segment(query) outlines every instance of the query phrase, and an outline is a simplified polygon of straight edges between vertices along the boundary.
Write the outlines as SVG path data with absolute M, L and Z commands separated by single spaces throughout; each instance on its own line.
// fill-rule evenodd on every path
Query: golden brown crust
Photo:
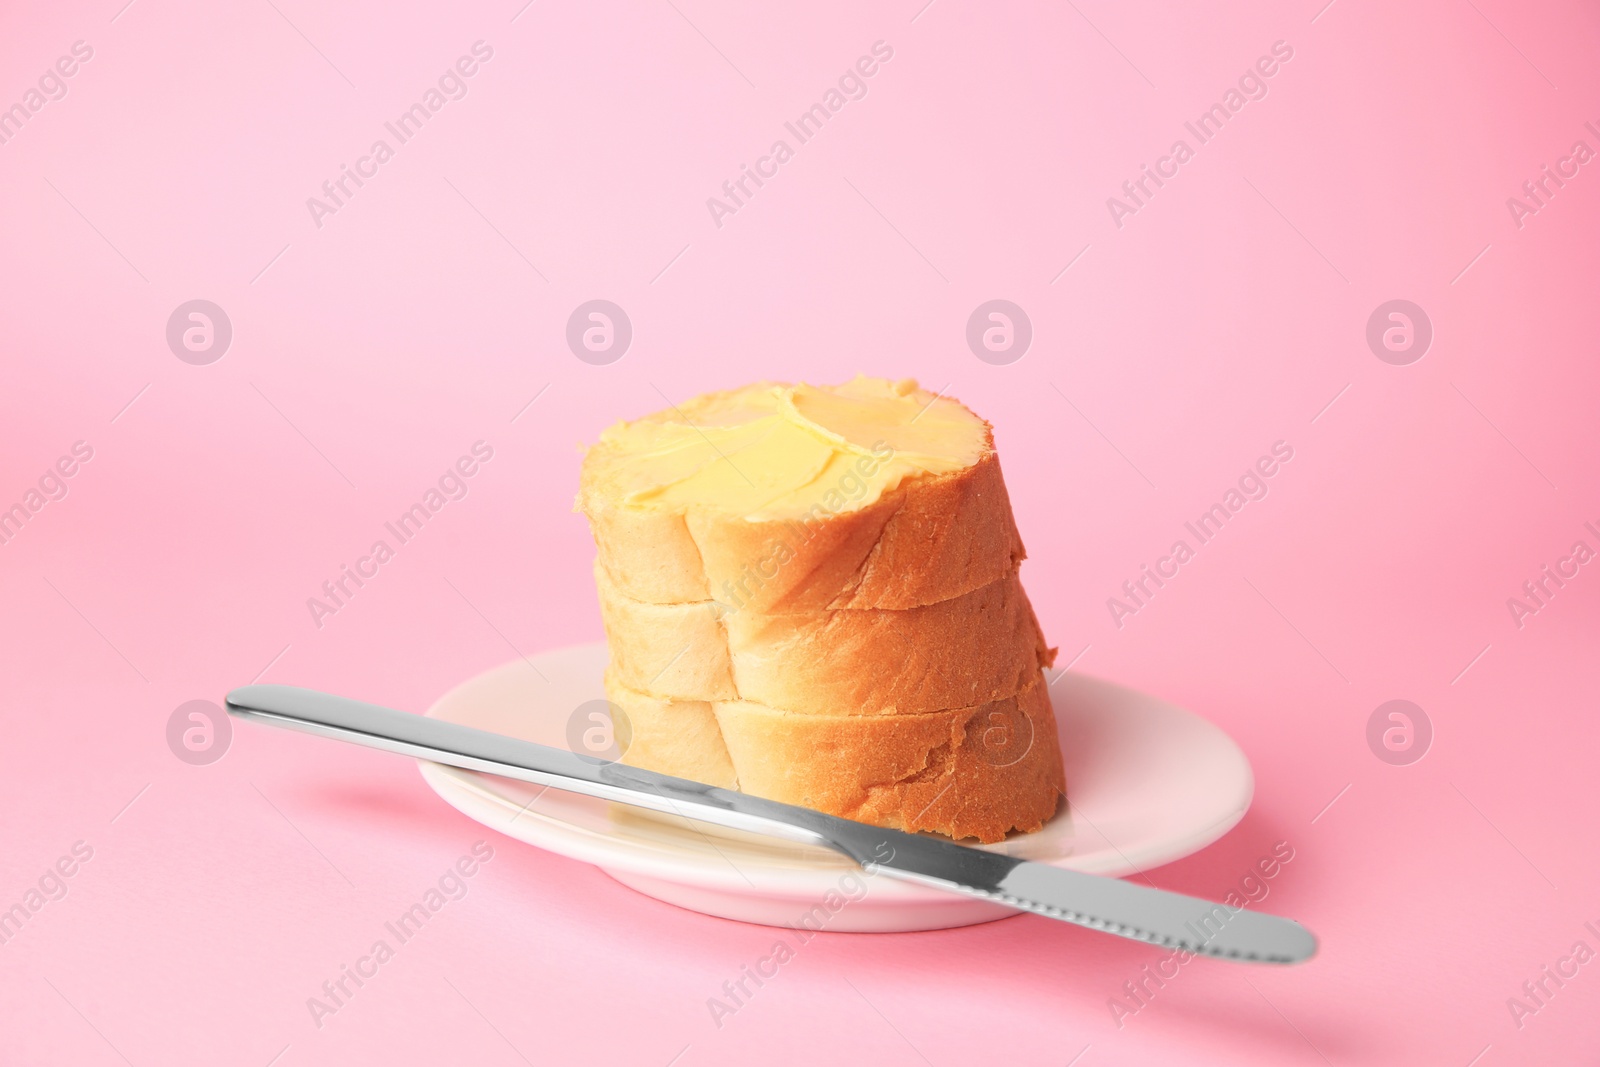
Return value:
M 833 715 L 915 714 L 973 705 L 1018 694 L 1053 658 L 1016 574 L 949 600 L 904 610 L 839 610 L 775 615 L 746 610 L 728 610 L 712 602 L 667 605 L 645 604 L 622 595 L 602 567 L 596 567 L 596 581 L 615 674 L 620 683 L 640 692 L 666 698 L 712 700 L 744 699 L 798 713 Z
M 1065 787 L 1056 730 L 1043 675 L 1036 673 L 1031 684 L 1016 696 L 971 707 L 913 715 L 865 717 L 797 714 L 748 701 L 664 702 L 627 689 L 608 678 L 608 695 L 634 722 L 635 746 L 623 756 L 626 763 L 692 778 L 705 757 L 700 749 L 676 755 L 662 748 L 640 752 L 637 739 L 667 733 L 675 722 L 702 721 L 707 712 L 715 715 L 721 743 L 740 791 L 879 825 L 993 842 L 1011 831 L 1037 831 L 1054 812 Z
M 990 451 L 972 466 L 956 472 L 912 479 L 860 510 L 834 512 L 819 498 L 808 520 L 758 521 L 696 509 L 685 516 L 616 504 L 584 485 L 577 503 L 590 519 L 601 564 L 623 594 L 645 602 L 674 603 L 718 599 L 743 609 L 773 613 L 872 608 L 905 609 L 950 599 L 1009 575 L 1026 555 L 1013 519 L 997 456 Z

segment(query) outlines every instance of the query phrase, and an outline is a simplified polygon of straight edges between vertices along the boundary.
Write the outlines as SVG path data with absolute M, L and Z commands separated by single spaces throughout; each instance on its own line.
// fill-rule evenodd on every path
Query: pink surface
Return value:
M 396 4 L 108 2 L 11 12 L 0 40 L 0 105 L 23 107 L 0 146 L 5 382 L 0 394 L 0 506 L 29 512 L 0 548 L 5 733 L 0 907 L 22 907 L 0 948 L 0 1062 L 85 1064 L 700 1063 L 1568 1063 L 1600 1050 L 1600 918 L 1594 714 L 1600 571 L 1571 557 L 1600 550 L 1595 353 L 1600 85 L 1593 6 L 1445 0 L 1228 5 L 1227 13 L 1147 4 L 714 5 L 707 2 Z M 992 419 L 1031 558 L 1024 577 L 1063 662 L 1197 709 L 1237 737 L 1259 774 L 1255 809 L 1217 846 L 1149 874 L 1155 884 L 1220 898 L 1283 848 L 1260 906 L 1304 920 L 1324 942 L 1311 965 L 1274 971 L 1195 961 L 1136 1003 L 1125 992 L 1163 953 L 1032 917 L 932 935 L 818 936 L 719 1028 L 707 1003 L 772 948 L 772 931 L 684 912 L 480 828 L 435 799 L 404 760 L 241 725 L 220 762 L 191 766 L 167 744 L 174 709 L 255 679 L 315 686 L 419 711 L 451 685 L 507 658 L 599 636 L 585 524 L 570 512 L 579 445 L 614 419 L 763 376 L 831 381 L 858 371 L 916 376 Z M 481 440 L 494 457 L 336 613 L 315 620 L 306 603 Z M 1131 616 L 1106 606 L 1280 440 L 1294 456 Z M 494 856 L 333 1015 L 307 1006 L 481 840 Z M 568 315 L 591 299 L 614 300 L 632 319 L 632 346 L 609 366 L 578 360 L 564 340 Z M 967 348 L 967 317 L 991 298 L 1025 308 L 1033 339 L 1022 359 L 996 366 Z M 1434 336 L 1422 359 L 1398 366 L 1368 348 L 1368 317 L 1396 298 L 1425 308 Z M 168 317 L 196 298 L 222 306 L 234 333 L 222 359 L 196 366 L 168 348 Z M 1415 702 L 1433 725 L 1426 758 L 1394 766 L 1368 745 L 1368 718 L 1396 698 Z M 806 144 L 785 130 L 881 40 L 893 52 Z M 385 130 L 481 40 L 491 51 L 412 139 Z M 385 138 L 394 151 L 336 211 L 314 220 L 306 201 Z M 1204 145 L 1187 128 L 1280 43 L 1281 60 Z M 731 214 L 706 207 L 744 164 L 777 170 Z M 1131 213 L 1106 206 L 1146 163 L 1170 174 Z M 1507 606 L 1548 565 L 1572 575 L 1520 615 Z

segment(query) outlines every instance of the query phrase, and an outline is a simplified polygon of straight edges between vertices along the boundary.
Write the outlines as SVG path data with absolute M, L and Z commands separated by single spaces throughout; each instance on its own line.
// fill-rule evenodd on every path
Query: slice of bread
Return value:
M 710 700 L 746 699 L 795 712 L 828 715 L 918 714 L 1016 696 L 1052 659 L 1019 578 L 1015 574 L 948 600 L 904 610 L 867 609 L 775 614 L 727 608 L 714 601 L 667 605 L 642 603 L 620 593 L 603 567 L 597 566 L 595 577 L 615 675 L 620 683 L 638 692 L 671 699 Z
M 628 689 L 615 681 L 614 674 L 608 671 L 604 682 L 607 698 L 621 716 L 614 715 L 613 728 L 617 736 L 625 741 L 622 762 L 722 788 L 740 789 L 712 702 L 675 700 L 652 696 Z
M 626 716 L 632 739 L 623 762 L 884 826 L 994 842 L 1011 831 L 1036 831 L 1054 812 L 1065 788 L 1054 718 L 1042 674 L 1036 671 L 1026 688 L 1012 697 L 971 706 L 913 715 L 835 716 L 794 713 L 751 701 L 673 701 L 638 693 L 607 675 L 607 698 Z M 707 720 L 715 721 L 717 736 L 713 742 Z
M 601 565 L 624 595 L 650 603 L 677 603 L 712 600 L 763 613 L 870 608 L 907 609 L 951 598 L 1009 576 L 1025 557 L 996 455 L 991 451 L 967 469 L 912 480 L 859 509 L 829 511 L 827 490 L 799 517 L 761 520 L 709 510 L 669 513 L 618 503 L 593 491 L 580 493 L 578 505 L 590 521 Z
M 622 683 L 639 692 L 671 699 L 738 699 L 740 692 L 735 686 L 730 645 L 723 620 L 728 610 L 711 599 L 684 603 L 649 603 L 624 595 L 597 560 L 594 572 L 601 614 L 611 656 L 611 670 Z

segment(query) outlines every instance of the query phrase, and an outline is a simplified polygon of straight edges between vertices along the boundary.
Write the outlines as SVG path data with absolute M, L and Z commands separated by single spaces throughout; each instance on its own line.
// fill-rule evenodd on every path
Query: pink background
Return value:
M 79 39 L 95 54 L 0 151 L 4 376 L 0 397 L 0 506 L 10 507 L 79 439 L 94 457 L 0 552 L 5 743 L 0 756 L 0 908 L 16 903 L 79 840 L 94 854 L 0 951 L 0 1062 L 295 1065 L 356 1062 L 903 1063 L 1557 1063 L 1600 1051 L 1600 964 L 1590 964 L 1519 1027 L 1506 1002 L 1600 925 L 1595 778 L 1600 568 L 1587 567 L 1519 629 L 1505 602 L 1600 522 L 1595 355 L 1600 177 L 1591 163 L 1519 229 L 1505 202 L 1600 122 L 1599 28 L 1593 5 L 1478 0 L 1238 2 L 1222 13 L 1146 3 L 732 5 L 706 2 L 397 4 L 104 2 L 12 10 L 0 35 L 0 105 L 15 103 Z M 1302 919 L 1323 938 L 1314 963 L 1280 971 L 1195 962 L 1119 1028 L 1108 1003 L 1161 952 L 1029 916 L 942 934 L 820 937 L 719 1030 L 705 1001 L 771 945 L 768 930 L 684 912 L 474 825 L 433 796 L 405 760 L 241 725 L 221 762 L 191 767 L 168 751 L 165 726 L 175 707 L 254 680 L 303 684 L 419 711 L 456 682 L 514 656 L 599 637 L 586 526 L 571 510 L 579 446 L 611 421 L 763 376 L 831 382 L 861 370 L 944 387 L 993 421 L 1030 560 L 1024 578 L 1065 664 L 1168 697 L 1222 724 L 1252 757 L 1259 788 L 1250 816 L 1215 847 L 1150 874 L 1156 884 L 1220 898 L 1281 840 L 1295 850 L 1260 906 Z M 496 849 L 469 889 L 319 1030 L 305 1004 L 478 839 Z M 1148 606 L 1118 629 L 1105 603 L 1279 439 L 1295 458 Z M 337 615 L 315 626 L 305 603 L 480 438 L 495 459 Z M 481 38 L 494 58 L 320 230 L 304 203 Z M 704 204 L 880 39 L 895 52 L 854 100 L 719 229 Z M 1105 203 L 1281 39 L 1295 52 L 1253 100 L 1120 230 Z M 624 306 L 636 335 L 621 361 L 593 367 L 565 347 L 567 315 L 594 297 Z M 1035 340 L 1017 363 L 981 363 L 963 340 L 968 314 L 997 296 L 1026 309 Z M 1395 297 L 1423 306 L 1436 336 L 1420 362 L 1390 366 L 1366 346 L 1367 316 Z M 235 337 L 218 363 L 181 363 L 163 336 L 172 309 L 200 297 L 226 309 Z M 1368 715 L 1399 697 L 1422 706 L 1436 734 L 1424 760 L 1392 767 L 1368 750 Z

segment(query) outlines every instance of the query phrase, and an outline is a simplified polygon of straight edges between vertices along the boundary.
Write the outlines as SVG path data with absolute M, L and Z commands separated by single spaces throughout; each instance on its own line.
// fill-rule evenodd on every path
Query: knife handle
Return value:
M 496 775 L 740 830 L 838 850 L 808 819 L 785 818 L 791 811 L 805 815 L 821 815 L 699 783 L 433 718 L 408 713 L 308 689 L 282 685 L 251 685 L 232 690 L 226 697 L 227 710 L 237 717 L 418 758 L 441 764 Z M 768 805 L 777 810 L 769 814 L 758 809 Z

